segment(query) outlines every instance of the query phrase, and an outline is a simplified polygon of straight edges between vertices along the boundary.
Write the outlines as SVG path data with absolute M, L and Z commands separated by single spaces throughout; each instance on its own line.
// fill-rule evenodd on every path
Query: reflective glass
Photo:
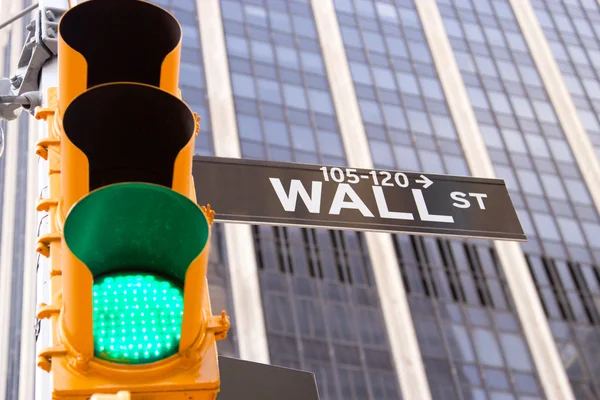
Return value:
M 436 71 L 414 2 L 398 1 L 336 1 L 335 6 L 360 110 L 374 164 L 379 168 L 446 174 L 471 175 Z M 506 296 L 507 290 L 498 259 L 489 243 L 483 242 L 473 246 L 462 241 L 394 235 L 396 249 L 412 312 L 433 398 L 488 398 L 486 394 L 503 395 L 498 390 L 521 396 L 532 392 L 522 391 L 512 384 L 513 367 L 505 357 L 490 312 L 501 311 L 511 316 L 515 314 Z M 515 106 L 528 119 L 536 118 L 533 106 L 522 90 L 515 89 L 516 102 L 496 83 L 502 71 L 490 58 L 484 46 L 474 56 L 463 48 L 458 64 L 474 73 L 481 67 L 481 76 L 489 77 L 487 81 L 469 87 L 469 94 L 480 111 L 497 110 L 510 117 Z M 459 21 L 445 21 L 451 37 L 472 37 L 481 47 L 489 37 L 499 46 L 510 46 L 509 41 L 498 27 L 488 30 L 473 18 L 466 30 Z M 506 142 L 522 155 L 527 153 L 527 143 L 515 126 L 504 126 Z M 494 126 L 487 140 L 494 141 L 504 149 L 503 133 Z M 508 63 L 507 74 L 515 83 L 520 81 L 519 69 L 512 63 Z M 513 317 L 513 325 L 504 324 L 521 339 L 522 333 L 517 318 Z M 477 8 L 493 16 L 492 4 L 481 5 Z M 493 100 L 489 99 L 484 88 L 490 86 L 497 94 Z M 488 378 L 483 366 L 496 367 Z M 474 7 L 471 1 L 462 1 L 465 5 L 466 12 Z M 498 384 L 485 386 L 485 379 L 493 379 Z M 490 336 L 494 347 L 490 352 L 486 347 Z M 519 38 L 511 40 L 513 46 L 523 45 Z M 538 191 L 543 193 L 542 185 L 538 182 Z
M 575 340 L 576 330 L 598 324 L 598 307 L 585 299 L 590 299 L 589 285 L 598 284 L 597 277 L 588 274 L 589 284 L 582 277 L 581 267 L 588 262 L 597 265 L 600 254 L 593 232 L 600 234 L 598 214 L 593 207 L 579 168 L 539 74 L 509 1 L 501 0 L 493 1 L 494 13 L 484 13 L 477 7 L 455 0 L 439 1 L 445 26 L 453 26 L 452 32 L 465 31 L 464 41 L 450 40 L 497 177 L 505 179 L 523 227 L 529 239 L 522 247 L 526 254 L 547 314 L 551 321 L 566 321 L 570 327 L 560 336 L 554 332 L 558 347 L 564 349 L 567 339 L 572 337 L 569 348 L 585 347 L 584 342 Z M 600 134 L 599 105 L 594 103 L 593 88 L 600 87 L 597 71 L 592 67 L 600 45 L 595 27 L 600 21 L 600 5 L 596 2 L 570 1 L 568 5 L 552 0 L 531 0 L 532 4 L 576 106 L 583 126 L 593 139 Z M 582 398 L 599 396 L 600 390 L 594 364 L 574 353 L 570 358 L 568 372 L 573 386 L 591 391 Z M 521 337 L 502 334 L 500 340 L 506 361 L 511 368 L 526 370 L 532 367 L 528 357 L 518 358 L 515 354 L 526 354 L 521 351 L 507 351 L 504 346 L 517 349 L 524 345 Z M 520 391 L 535 391 L 535 385 L 528 384 L 525 376 L 515 375 L 514 385 Z M 489 398 L 500 398 L 505 396 L 494 392 Z M 591 140 L 597 148 L 600 138 Z

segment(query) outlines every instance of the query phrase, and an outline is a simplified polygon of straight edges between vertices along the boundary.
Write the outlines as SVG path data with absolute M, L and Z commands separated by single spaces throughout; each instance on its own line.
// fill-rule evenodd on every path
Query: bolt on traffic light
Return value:
M 60 182 L 56 221 L 62 232 L 59 251 L 50 251 L 51 257 L 60 257 L 62 302 L 55 329 L 58 340 L 54 348 L 42 352 L 40 365 L 53 371 L 54 398 L 82 399 L 100 393 L 130 392 L 133 399 L 214 399 L 220 387 L 215 340 L 224 338 L 229 327 L 227 315 L 211 316 L 206 276 L 213 210 L 197 206 L 191 173 L 195 139 L 200 120 L 179 97 L 178 78 L 181 30 L 176 20 L 164 10 L 144 1 L 90 0 L 74 7 L 65 13 L 59 25 L 59 94 L 54 126 L 60 131 Z

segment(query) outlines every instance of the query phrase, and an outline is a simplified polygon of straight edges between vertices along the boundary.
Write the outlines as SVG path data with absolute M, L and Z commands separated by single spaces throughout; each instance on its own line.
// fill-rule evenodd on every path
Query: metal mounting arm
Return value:
M 7 96 L 17 96 L 14 102 L 0 102 L 0 119 L 11 120 L 18 118 L 22 111 L 21 107 L 33 114 L 35 108 L 41 104 L 41 98 L 38 91 L 40 75 L 43 65 L 52 57 L 57 55 L 58 41 L 58 23 L 62 14 L 67 10 L 59 8 L 42 6 L 36 12 L 36 18 L 29 23 L 26 28 L 28 32 L 27 37 L 19 58 L 16 73 L 10 78 L 0 78 L 0 98 Z

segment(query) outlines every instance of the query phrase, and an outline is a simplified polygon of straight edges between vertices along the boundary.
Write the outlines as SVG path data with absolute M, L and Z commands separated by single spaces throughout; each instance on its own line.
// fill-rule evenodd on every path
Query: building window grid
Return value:
M 508 166 L 518 174 L 511 181 L 510 191 L 522 220 L 532 221 L 532 216 L 542 215 L 538 218 L 550 224 L 555 238 L 549 239 L 539 236 L 549 233 L 541 231 L 533 222 L 525 224 L 529 229 L 530 243 L 523 245 L 530 252 L 539 246 L 547 253 L 554 254 L 559 250 L 563 258 L 584 258 L 584 261 L 591 261 L 595 251 L 586 240 L 582 240 L 585 244 L 575 244 L 569 241 L 572 237 L 565 236 L 561 227 L 545 220 L 547 216 L 552 216 L 549 205 L 555 200 L 548 195 L 549 190 L 544 188 L 544 182 L 537 158 L 532 155 L 533 145 L 515 137 L 521 143 L 509 143 L 506 135 L 502 136 L 498 133 L 490 138 L 485 130 L 483 134 L 489 149 L 493 139 L 496 143 L 489 151 L 496 169 Z M 515 107 L 507 101 L 512 94 L 505 85 L 506 79 L 501 76 L 497 81 L 501 83 L 490 90 L 491 83 L 479 66 L 474 64 L 469 72 L 464 65 L 460 67 L 467 86 L 471 91 L 471 102 L 476 111 L 480 125 L 500 127 L 511 124 L 514 130 L 533 134 L 552 131 L 561 141 L 557 143 L 567 144 L 561 129 L 549 126 L 537 117 L 526 118 L 515 113 Z M 469 40 L 464 29 L 464 15 L 475 15 L 475 23 L 484 24 L 473 11 L 441 4 L 440 8 L 445 23 L 458 22 L 462 30 L 463 39 L 450 33 L 451 42 L 456 52 L 462 43 L 468 53 L 475 55 L 484 48 L 489 54 L 492 47 L 486 39 L 482 38 L 485 44 L 478 43 Z M 549 153 L 545 160 L 546 175 L 552 175 L 547 179 L 562 178 L 558 183 L 562 188 L 566 187 L 564 180 L 565 176 L 563 164 L 571 164 L 568 172 L 572 177 L 582 181 L 581 175 L 576 168 L 574 159 L 569 149 L 562 149 L 567 152 L 563 159 L 568 161 L 561 162 Z M 517 67 L 525 62 L 535 69 L 533 62 L 525 52 L 509 48 L 507 53 L 519 79 L 524 85 L 524 93 L 530 93 L 520 98 L 527 101 L 524 105 L 533 111 L 530 89 L 527 79 Z M 505 37 L 509 25 L 497 16 L 487 15 L 487 22 L 494 18 L 501 34 Z M 491 94 L 500 94 L 505 101 L 503 112 L 493 110 L 494 99 Z M 572 218 L 576 225 L 575 230 L 579 237 L 583 238 L 585 230 L 579 218 Z M 544 90 L 535 90 L 535 98 L 549 104 L 548 98 Z M 539 145 L 552 149 L 551 143 L 543 135 L 537 137 Z M 572 209 L 579 207 L 572 199 L 561 201 L 564 207 Z M 590 222 L 598 223 L 598 216 L 595 212 Z M 517 25 L 509 31 L 521 35 Z M 526 179 L 534 185 L 527 185 L 520 183 Z M 484 110 L 488 104 L 492 104 L 488 113 Z M 534 201 L 538 210 L 530 208 Z M 524 150 L 516 150 L 514 146 L 521 146 Z M 538 193 L 533 194 L 533 189 L 539 187 Z M 489 57 L 490 64 L 495 62 Z M 495 71 L 498 66 L 492 65 Z M 514 87 L 515 82 L 509 82 Z
M 362 234 L 333 232 L 325 230 L 254 226 L 253 230 L 272 362 L 276 364 L 308 369 L 315 372 L 321 396 L 325 398 L 372 399 L 397 399 L 401 397 L 387 339 L 376 289 L 372 283 L 369 260 Z M 346 165 L 345 158 L 317 37 L 301 35 L 290 22 L 288 29 L 274 27 L 269 17 L 256 25 L 249 20 L 243 9 L 250 6 L 258 15 L 277 11 L 293 17 L 297 11 L 314 21 L 310 5 L 281 1 L 261 1 L 245 2 L 222 0 L 221 7 L 224 23 L 243 157 Z M 277 43 L 287 43 L 286 47 L 299 60 L 303 48 L 312 49 L 313 56 L 318 56 L 322 72 L 316 73 L 299 62 L 294 68 L 287 68 L 275 51 Z M 284 121 L 288 146 L 270 144 L 265 125 L 272 114 L 277 114 L 275 120 Z M 297 109 L 285 99 L 282 85 L 295 82 L 288 77 L 291 72 L 300 76 L 295 83 L 302 89 L 306 107 Z M 252 52 L 251 44 L 242 41 L 260 38 L 271 49 L 274 68 L 258 59 Z M 265 77 L 265 69 L 273 73 L 267 77 L 276 81 L 280 102 L 255 95 L 263 89 L 258 80 Z M 311 103 L 307 93 L 310 88 L 325 90 L 332 105 L 328 114 Z M 249 140 L 244 131 L 244 116 L 258 116 L 260 134 Z M 251 95 L 246 98 L 235 91 L 235 73 L 241 73 L 249 78 Z M 296 142 L 292 131 L 294 124 L 310 128 L 303 131 L 303 139 L 313 143 L 313 147 L 308 149 Z M 339 147 L 334 140 L 333 148 L 320 140 L 323 129 L 336 136 Z M 302 114 L 306 116 L 301 123 L 297 117 Z M 303 331 L 309 325 L 309 332 Z
M 528 259 L 536 258 L 542 260 L 545 267 L 546 279 L 550 287 L 542 287 L 538 285 L 538 291 L 542 299 L 548 317 L 568 321 L 573 328 L 571 335 L 572 339 L 576 338 L 576 332 L 578 328 L 593 328 L 588 325 L 597 325 L 597 309 L 592 300 L 593 298 L 586 289 L 586 283 L 577 277 L 581 277 L 580 268 L 580 260 L 591 262 L 591 254 L 598 255 L 586 240 L 586 255 L 579 252 L 574 252 L 567 255 L 563 254 L 558 258 L 542 257 L 537 254 L 529 254 Z M 587 365 L 579 367 L 587 370 L 587 379 L 583 378 L 579 381 L 575 390 L 583 396 L 587 396 L 594 390 L 598 393 L 597 382 L 588 382 L 594 376 L 599 376 L 592 371 L 600 372 L 600 366 L 583 359 L 583 363 L 587 361 Z M 464 11 L 457 8 L 452 9 L 449 5 L 449 1 L 438 0 L 446 24 L 450 18 L 456 21 L 460 21 L 464 15 Z M 545 254 L 552 254 L 556 247 L 556 242 L 541 239 Z M 565 234 L 556 228 L 561 240 L 565 245 L 564 247 L 570 250 L 566 243 Z M 513 64 L 517 64 L 523 60 L 515 60 L 514 55 L 519 51 L 509 50 Z M 497 126 L 502 126 L 498 119 L 498 115 L 492 111 L 493 123 Z M 531 163 L 531 170 L 539 177 L 540 173 L 535 163 Z M 469 73 L 461 68 L 465 82 L 469 85 Z M 510 157 L 506 157 L 506 161 L 514 169 L 519 166 L 514 164 Z M 470 53 L 475 53 L 468 38 L 466 44 Z M 580 232 L 584 232 L 580 219 L 574 218 L 579 227 Z M 499 21 L 500 30 L 505 34 L 506 25 Z M 517 193 L 510 193 L 513 198 L 524 192 L 520 188 Z M 519 117 L 511 110 L 512 114 L 516 116 L 519 125 L 524 128 Z M 556 159 L 552 156 L 556 169 L 561 170 Z M 597 213 L 596 212 L 590 219 L 597 224 Z M 501 138 L 504 149 L 508 149 L 505 138 Z M 576 352 L 582 350 L 575 350 L 575 346 L 570 345 L 570 352 Z M 458 42 L 450 37 L 455 50 Z M 553 330 L 556 341 L 560 344 L 560 339 Z M 522 184 L 515 182 L 515 187 L 522 188 Z M 581 181 L 579 170 L 575 177 Z M 565 290 L 565 283 L 569 284 L 569 290 Z M 596 268 L 592 266 L 590 270 L 596 273 Z M 482 75 L 476 74 L 477 79 L 482 79 Z M 507 154 L 511 154 L 511 150 L 504 150 Z M 590 384 L 597 386 L 592 390 Z M 553 304 L 554 308 L 549 308 L 549 304 Z M 571 380 L 574 384 L 574 378 L 570 375 Z M 491 47 L 486 39 L 486 45 Z M 504 88 L 504 94 L 509 92 Z M 572 250 L 574 244 L 569 244 Z M 563 261 L 568 258 L 572 261 Z M 583 346 L 580 340 L 578 345 Z M 464 31 L 462 37 L 466 37 Z M 479 74 L 479 68 L 475 67 Z M 473 102 L 474 107 L 478 106 Z M 504 18 L 509 16 L 504 14 Z M 505 83 L 502 78 L 501 83 Z M 547 94 L 543 96 L 547 99 Z M 491 101 L 488 96 L 487 101 Z
M 597 116 L 600 112 L 600 98 L 596 89 L 600 90 L 600 75 L 597 71 L 600 67 L 600 14 L 600 7 L 597 2 L 589 1 L 584 2 L 572 1 L 567 8 L 564 4 L 544 0 L 533 0 L 532 5 L 552 50 L 583 123 L 595 148 L 597 156 L 600 157 L 600 120 Z M 589 54 L 594 50 L 594 58 Z M 582 25 L 588 28 L 583 30 Z
M 321 395 L 324 399 L 342 398 L 346 399 L 397 399 L 400 395 L 394 384 L 395 379 L 391 358 L 385 344 L 385 334 L 380 327 L 379 332 L 368 329 L 374 323 L 382 324 L 381 315 L 376 312 L 377 296 L 370 270 L 363 235 L 355 232 L 315 230 L 304 228 L 253 226 L 255 245 L 262 284 L 269 289 L 263 291 L 263 297 L 272 318 L 266 318 L 270 345 L 273 350 L 272 363 L 310 370 L 316 373 Z M 284 351 L 278 344 L 284 340 L 295 342 L 296 349 Z M 293 304 L 305 304 L 303 316 Z M 311 309 L 313 313 L 312 318 L 307 314 Z
M 434 398 L 449 398 L 468 399 L 474 396 L 483 396 L 481 389 L 497 397 L 501 394 L 518 393 L 522 395 L 543 397 L 537 376 L 533 375 L 534 368 L 524 340 L 520 335 L 520 329 L 506 283 L 501 276 L 500 263 L 494 250 L 486 247 L 440 239 L 418 237 L 396 236 L 395 246 L 403 276 L 412 275 L 412 279 L 405 281 L 413 314 L 419 316 L 415 321 L 426 365 L 445 365 L 448 360 L 452 366 L 446 371 L 437 371 L 439 378 L 460 391 L 451 393 L 441 385 L 432 386 Z M 474 331 L 487 336 L 500 351 L 501 364 L 496 360 L 483 360 L 476 350 Z M 519 368 L 510 368 L 516 361 L 507 359 L 508 349 L 502 348 L 502 335 L 515 336 L 526 353 Z M 493 294 L 489 283 L 496 281 L 501 283 L 501 291 Z M 468 279 L 470 289 L 466 289 L 463 282 L 457 278 L 461 274 Z M 510 323 L 498 323 L 503 318 L 508 318 Z M 527 382 L 526 387 L 520 386 L 521 382 Z M 436 333 L 431 333 L 436 324 Z M 478 376 L 473 376 L 474 371 L 478 371 Z M 467 377 L 465 370 L 471 371 Z M 464 293 L 473 293 L 469 297 Z M 436 320 L 441 322 L 433 325 Z
M 200 130 L 196 138 L 195 155 L 214 155 L 212 132 L 203 64 L 200 32 L 195 0 L 151 0 L 151 2 L 173 14 L 180 24 L 182 29 L 180 76 L 179 86 L 181 90 L 183 100 L 187 103 L 191 110 L 201 117 Z
M 536 278 L 539 279 L 539 274 L 544 273 L 550 288 L 555 298 L 554 309 L 548 307 L 545 301 L 549 298 L 542 298 L 542 303 L 545 308 L 547 313 L 552 316 L 568 322 L 581 322 L 593 324 L 597 321 L 595 310 L 589 309 L 585 301 L 587 297 L 585 286 L 581 287 L 575 280 L 574 269 L 579 267 L 577 264 L 567 263 L 568 269 L 558 269 L 556 260 L 545 257 L 540 257 L 542 271 L 536 271 Z M 528 262 L 531 268 L 531 257 L 529 257 Z M 564 276 L 566 272 L 571 276 Z
M 506 138 L 500 138 L 498 139 L 502 144 L 502 148 L 505 149 L 509 149 L 508 151 L 504 150 L 504 154 L 512 156 L 513 160 L 520 158 L 523 159 L 523 156 L 515 152 L 510 150 L 505 139 Z M 522 188 L 512 195 L 524 205 L 525 202 L 521 196 L 524 191 Z M 529 169 L 537 176 L 541 176 L 536 163 L 531 163 L 530 161 L 530 165 Z M 515 169 L 523 166 L 517 165 L 512 160 L 512 163 L 508 157 L 504 156 L 505 163 L 511 165 Z M 494 119 L 493 123 L 498 126 L 501 126 L 501 123 L 499 123 L 499 118 L 504 116 L 493 115 L 495 113 L 491 113 Z M 554 164 L 554 170 L 560 170 L 560 166 L 558 162 L 554 159 L 555 163 Z M 497 153 L 502 153 L 498 151 L 490 151 L 491 154 L 496 156 L 497 159 L 502 157 L 498 157 L 498 155 L 503 155 Z M 513 186 L 518 187 L 524 186 L 515 182 Z M 546 251 L 550 251 L 552 246 L 547 246 Z M 594 218 L 594 222 L 597 221 L 597 214 L 593 216 Z M 592 250 L 588 245 L 587 249 L 591 254 Z M 578 170 L 576 177 L 581 180 Z M 583 228 L 579 227 L 579 233 L 583 232 Z M 547 201 L 551 201 L 546 194 L 545 198 Z M 463 69 L 463 74 L 468 77 L 468 76 Z M 536 234 L 536 230 L 532 228 L 534 234 Z M 562 237 L 565 236 L 561 234 L 563 233 L 557 233 Z M 483 101 L 488 101 L 489 97 L 485 97 L 487 98 Z M 476 104 L 473 105 L 476 109 L 478 108 Z M 562 241 L 563 243 L 567 242 L 563 238 Z M 530 201 L 529 197 L 535 197 L 533 196 L 528 196 L 528 201 Z M 588 253 L 588 258 L 591 258 L 589 254 Z M 477 76 L 477 80 L 481 77 Z M 510 191 L 515 192 L 515 189 Z M 553 246 L 557 243 L 552 243 Z M 570 205 L 573 205 L 572 201 Z M 524 208 L 524 206 L 523 206 L 519 208 Z M 558 232 L 558 228 L 556 228 L 557 232 Z M 557 239 L 553 242 L 555 242 L 559 239 Z M 498 161 L 495 163 L 498 164 Z
M 251 4 L 234 0 L 221 0 L 228 51 L 232 75 L 238 73 L 245 75 L 252 80 L 251 93 L 247 96 L 235 93 L 235 79 L 234 83 L 234 97 L 238 114 L 238 127 L 241 132 L 242 157 L 288 161 L 322 163 L 337 165 L 345 165 L 345 154 L 341 145 L 341 138 L 329 89 L 319 44 L 315 31 L 314 35 L 300 33 L 291 22 L 287 29 L 274 25 L 275 14 L 293 16 L 294 9 L 302 8 L 314 27 L 311 6 L 284 2 L 269 2 L 265 5 L 263 1 L 256 1 Z M 272 71 L 273 76 L 269 76 L 277 86 L 275 98 L 264 98 L 259 79 L 267 79 L 258 69 L 266 68 Z M 240 114 L 248 117 L 258 116 L 261 132 L 254 138 L 244 137 L 244 121 L 240 120 Z M 273 143 L 273 139 L 268 136 L 267 122 L 283 122 L 288 135 L 281 139 L 282 143 Z M 268 46 L 272 62 L 262 61 L 249 42 L 254 39 Z M 321 90 L 328 99 L 321 99 L 329 110 L 325 112 L 317 107 L 317 100 L 311 100 L 308 89 Z M 298 61 L 294 68 L 285 66 L 284 61 L 279 54 L 278 48 L 283 48 Z M 310 70 L 307 62 L 302 59 L 304 49 L 313 47 L 313 51 L 305 50 L 306 57 L 317 57 L 320 71 Z M 248 40 L 241 51 L 246 55 L 233 54 L 232 41 L 237 39 Z M 293 84 L 301 88 L 302 92 L 299 97 L 286 95 L 285 86 Z M 248 16 L 249 7 L 256 13 L 264 13 L 264 21 L 259 24 L 254 23 Z M 334 135 L 332 148 L 328 148 L 323 135 Z M 311 129 L 312 135 L 306 131 L 296 137 L 291 130 L 307 128 Z M 277 44 L 281 34 L 290 39 L 287 46 Z M 297 115 L 305 115 L 305 121 L 299 121 Z M 252 110 L 249 115 L 245 115 L 245 106 Z M 305 105 L 295 105 L 292 101 L 299 101 Z M 244 66 L 236 70 L 237 62 Z M 269 116 L 271 110 L 278 115 Z M 300 77 L 295 82 L 291 76 Z M 308 143 L 299 143 L 303 139 Z
M 471 257 L 478 259 L 480 251 L 491 252 L 489 245 L 477 246 L 471 243 L 484 243 L 480 241 L 441 241 L 433 242 L 429 239 L 396 235 L 395 242 L 397 251 L 399 241 L 408 240 L 414 243 L 437 245 L 439 254 L 435 264 L 425 260 L 413 261 L 414 268 L 406 268 L 408 264 L 399 257 L 402 275 L 411 303 L 435 299 L 431 303 L 436 315 L 430 321 L 441 331 L 443 324 L 440 309 L 455 302 L 465 301 L 465 298 L 481 299 L 477 306 L 485 308 L 490 315 L 494 309 L 506 309 L 505 315 L 515 322 L 515 332 L 523 344 L 522 334 L 515 316 L 506 284 L 496 263 L 494 267 L 495 272 L 491 274 L 480 269 L 454 270 L 446 266 L 454 263 L 451 246 L 463 246 L 470 249 Z M 368 2 L 353 2 L 349 0 L 336 0 L 335 3 L 349 61 L 361 62 L 368 68 L 369 80 L 352 74 L 358 98 L 378 101 L 382 105 L 391 97 L 377 86 L 373 66 L 382 66 L 391 70 L 409 72 L 418 81 L 418 73 L 431 65 L 420 64 L 407 56 L 407 63 L 401 64 L 386 50 L 387 44 L 383 44 L 384 50 L 377 54 L 368 51 L 361 29 L 366 32 L 374 31 L 384 36 L 394 30 L 380 20 L 374 23 L 362 13 L 357 12 L 356 7 L 366 7 Z M 445 360 L 429 358 L 423 353 L 433 397 L 438 398 L 485 398 L 484 389 L 493 392 L 499 388 L 485 382 L 483 363 L 474 358 L 475 365 L 466 366 L 479 369 L 480 386 L 465 386 L 465 379 L 461 380 L 457 368 L 459 362 L 451 356 L 448 338 L 443 335 Z M 501 396 L 519 392 L 542 396 L 535 370 L 531 367 L 533 374 L 523 373 L 507 374 L 508 368 L 501 373 L 510 376 L 510 384 L 503 388 L 504 392 L 495 391 L 495 396 Z M 383 129 L 371 124 L 365 118 L 365 125 L 371 144 L 375 138 L 385 141 L 389 149 L 397 141 L 391 134 L 390 125 L 382 111 L 380 126 L 385 127 L 385 137 L 380 133 Z M 425 43 L 424 35 L 417 21 L 412 21 L 413 26 L 404 30 L 404 38 L 420 39 Z M 406 110 L 415 105 L 414 98 L 398 92 L 398 104 Z M 440 112 L 440 106 L 431 108 L 429 99 L 420 98 L 421 108 L 430 119 L 432 112 Z M 412 307 L 416 325 L 423 319 L 427 320 L 434 315 L 433 311 L 419 312 L 418 307 Z M 412 136 L 408 143 L 415 154 L 420 149 L 419 135 L 407 128 Z M 449 153 L 448 145 L 440 146 L 443 140 L 435 132 L 436 145 L 432 150 L 439 153 Z M 371 149 L 378 167 L 403 168 L 398 163 L 382 164 L 376 149 Z M 454 133 L 452 139 L 456 145 L 450 154 L 458 156 L 464 161 L 461 145 Z M 376 2 L 379 7 L 393 6 L 398 10 L 403 6 L 386 2 Z M 489 290 L 488 278 L 495 288 L 497 306 Z M 449 116 L 442 93 L 442 115 Z M 527 382 L 529 389 L 515 383 L 515 375 L 522 382 Z M 436 69 L 432 68 L 429 76 L 437 80 Z M 453 123 L 450 118 L 446 127 L 454 132 Z M 468 168 L 465 162 L 463 175 L 469 175 Z M 443 166 L 439 173 L 448 173 L 448 168 Z M 499 289 L 504 300 L 497 302 Z M 358 34 L 353 37 L 350 32 L 354 28 Z M 465 286 L 473 289 L 465 293 Z M 414 6 L 405 8 L 415 11 Z M 375 11 L 371 17 L 377 18 Z M 421 161 L 418 165 L 417 169 L 421 169 Z M 424 258 L 427 254 L 420 251 Z M 476 267 L 479 263 L 470 263 Z M 528 355 L 528 348 L 523 348 Z
M 211 247 L 208 264 L 207 277 L 213 315 L 219 315 L 224 309 L 234 322 L 235 320 L 235 312 L 231 295 L 230 279 L 227 260 L 224 236 L 223 225 L 219 223 L 215 223 L 212 227 L 211 242 Z M 219 354 L 224 356 L 233 357 L 239 357 L 238 338 L 236 330 L 233 323 L 225 339 L 217 342 Z
M 460 143 L 456 134 L 437 75 L 432 63 L 424 34 L 418 21 L 412 20 L 409 26 L 400 25 L 395 27 L 374 15 L 372 19 L 349 12 L 352 2 L 347 1 L 336 1 L 338 18 L 342 32 L 348 32 L 344 41 L 351 66 L 356 65 L 353 78 L 372 152 L 379 157 L 373 157 L 376 168 L 397 168 L 407 170 L 426 170 L 430 173 L 450 173 L 461 175 L 469 175 Z M 416 59 L 416 53 L 395 54 L 390 44 L 395 40 L 423 45 L 421 59 Z M 369 48 L 367 35 L 378 35 L 384 39 L 377 49 Z M 377 77 L 376 71 L 391 78 L 389 88 L 385 89 Z M 406 89 L 398 74 L 411 80 L 412 89 Z M 364 66 L 368 71 L 368 77 L 359 77 L 356 71 Z M 395 6 L 396 9 L 416 13 L 413 7 Z M 436 89 L 429 91 L 422 84 L 427 79 Z M 351 33 L 356 33 L 358 42 L 350 42 Z M 376 109 L 366 110 L 367 105 L 373 105 Z M 362 2 L 362 7 L 371 2 Z
M 600 340 L 600 332 L 598 328 L 598 313 L 597 304 L 600 304 L 600 277 L 597 266 L 583 263 L 568 263 L 568 275 L 561 274 L 555 263 L 562 261 L 546 257 L 541 257 L 528 255 L 526 258 L 543 306 L 551 327 L 556 342 L 574 391 L 577 398 L 588 399 L 596 398 L 600 392 L 600 384 L 593 380 L 600 372 L 600 364 L 597 357 Z

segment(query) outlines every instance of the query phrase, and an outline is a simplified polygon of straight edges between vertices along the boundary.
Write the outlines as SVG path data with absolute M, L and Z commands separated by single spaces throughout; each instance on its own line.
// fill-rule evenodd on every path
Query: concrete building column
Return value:
M 8 371 L 9 330 L 11 316 L 9 312 L 12 298 L 12 275 L 13 271 L 14 239 L 15 205 L 17 182 L 18 145 L 19 124 L 18 119 L 7 123 L 4 158 L 4 184 L 0 192 L 3 197 L 2 220 L 2 227 L 0 235 L 0 309 L 5 311 L 0 313 L 0 400 L 4 400 L 6 396 L 6 390 Z M 15 66 L 9 72 L 14 73 L 16 69 L 16 63 L 19 57 L 23 43 L 23 34 L 24 26 L 21 18 L 11 25 L 11 36 L 9 60 L 11 66 Z M 22 0 L 15 0 L 10 4 L 11 14 L 22 10 Z
M 240 358 L 246 360 L 263 363 L 269 363 L 269 355 L 265 324 L 253 238 L 250 225 L 244 224 L 224 224 L 224 228 L 233 302 L 235 310 L 235 319 L 232 323 L 235 327 L 237 334 Z M 241 153 L 237 127 L 223 27 L 219 0 L 197 0 L 198 17 L 201 36 L 204 40 L 202 46 L 206 81 L 212 125 L 215 155 L 220 157 L 241 158 Z M 219 205 L 213 205 L 217 213 Z
M 37 293 L 36 289 L 37 277 L 36 258 L 37 260 L 36 244 L 39 213 L 35 208 L 39 190 L 38 181 L 38 157 L 35 152 L 35 144 L 39 138 L 38 134 L 40 123 L 30 121 L 29 129 L 27 162 L 28 178 L 27 182 L 25 231 L 23 247 L 24 251 L 22 298 L 21 329 L 18 400 L 33 400 L 36 363 L 36 344 L 34 327 L 37 305 Z

